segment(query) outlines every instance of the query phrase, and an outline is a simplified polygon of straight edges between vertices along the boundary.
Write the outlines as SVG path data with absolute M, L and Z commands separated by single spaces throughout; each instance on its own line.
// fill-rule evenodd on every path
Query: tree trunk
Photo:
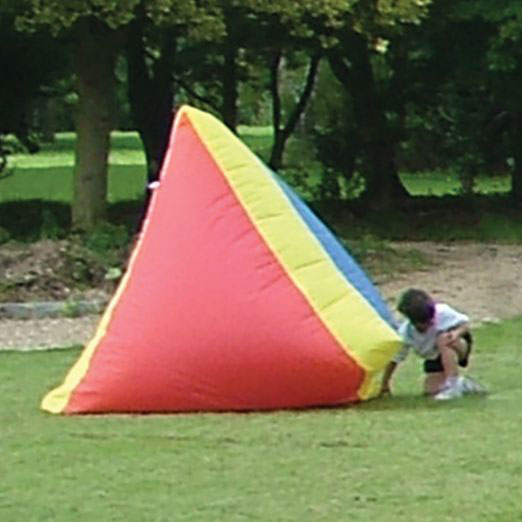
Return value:
M 281 101 L 279 93 L 279 69 L 282 56 L 279 50 L 274 56 L 270 68 L 270 90 L 272 98 L 273 114 L 274 142 L 268 164 L 272 169 L 276 171 L 282 167 L 284 151 L 288 140 L 294 131 L 299 121 L 305 110 L 312 93 L 316 78 L 320 60 L 320 54 L 312 56 L 310 62 L 304 86 L 298 101 L 291 111 L 286 124 L 281 128 Z
M 237 101 L 238 99 L 238 79 L 237 54 L 238 52 L 236 43 L 229 38 L 227 38 L 224 49 L 223 84 L 223 102 L 222 115 L 224 123 L 235 133 L 237 131 L 238 117 Z
M 144 32 L 145 20 L 144 16 L 137 16 L 130 25 L 127 36 L 128 92 L 132 115 L 144 147 L 147 165 L 147 178 L 149 183 L 157 180 L 164 156 L 167 149 L 172 121 L 172 113 L 174 97 L 173 73 L 176 42 L 172 31 L 165 31 L 161 44 L 159 57 L 154 61 L 152 66 L 147 66 L 146 51 L 146 45 Z
M 351 96 L 354 115 L 361 144 L 362 161 L 366 186 L 366 196 L 371 199 L 373 205 L 380 208 L 389 208 L 393 199 L 409 195 L 399 179 L 395 163 L 395 144 L 391 134 L 385 114 L 383 104 L 377 91 L 367 42 L 363 36 L 354 33 L 347 38 L 343 50 L 345 57 L 333 52 L 329 54 L 329 61 L 333 72 L 337 78 L 348 91 Z
M 271 154 L 268 164 L 273 170 L 277 171 L 281 166 L 283 154 L 284 144 L 281 138 L 281 108 L 282 104 L 279 89 L 279 75 L 282 57 L 282 51 L 278 48 L 272 57 L 269 69 L 269 79 L 270 77 L 269 89 L 272 101 L 272 111 L 273 143 Z
M 38 104 L 37 108 L 38 114 L 38 126 L 44 143 L 54 143 L 56 138 L 55 134 L 56 128 L 55 114 L 56 112 L 56 100 L 52 97 L 43 97 L 43 96 L 38 99 Z
M 77 89 L 79 97 L 76 124 L 77 137 L 74 176 L 74 194 L 72 208 L 72 222 L 75 229 L 87 230 L 106 217 L 108 165 L 114 83 L 114 70 L 116 51 L 117 33 L 98 20 L 88 19 L 79 23 L 74 44 L 74 65 L 77 78 Z
M 514 162 L 511 181 L 511 195 L 516 203 L 522 203 L 522 112 L 518 111 L 513 111 L 511 119 L 510 139 L 511 145 L 511 152 L 513 156 Z

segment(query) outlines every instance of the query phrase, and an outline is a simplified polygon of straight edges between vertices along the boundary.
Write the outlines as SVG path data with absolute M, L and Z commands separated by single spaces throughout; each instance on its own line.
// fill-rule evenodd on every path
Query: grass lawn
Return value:
M 342 237 L 354 239 L 373 237 L 380 239 L 408 240 L 429 239 L 438 241 L 467 240 L 519 242 L 522 238 L 522 213 L 506 199 L 509 178 L 479 178 L 477 185 L 478 194 L 474 199 L 457 197 L 459 184 L 457 174 L 453 172 L 432 172 L 428 173 L 403 173 L 401 177 L 409 191 L 415 196 L 406 208 L 394 208 L 387 212 L 366 211 L 354 218 L 349 202 L 313 201 L 313 206 L 323 219 Z M 10 158 L 11 171 L 0 178 L 0 237 L 2 227 L 15 239 L 41 235 L 42 223 L 56 223 L 61 227 L 67 227 L 73 191 L 73 172 L 75 135 L 71 133 L 59 133 L 54 144 L 44 146 L 41 152 L 34 155 L 18 154 Z M 109 219 L 135 227 L 141 211 L 146 177 L 144 154 L 137 132 L 113 132 L 108 181 Z M 270 127 L 239 127 L 240 135 L 247 145 L 264 159 L 268 156 L 271 140 Z M 289 167 L 304 174 L 311 169 L 311 178 L 318 179 L 320 166 L 313 162 L 302 162 L 303 151 L 300 155 L 288 154 L 288 160 L 300 163 Z M 306 183 L 307 176 L 302 176 L 295 182 Z M 293 186 L 299 193 L 303 187 Z
M 446 172 L 436 171 L 425 173 L 401 173 L 401 179 L 410 193 L 415 196 L 431 196 L 458 195 L 461 189 L 457 173 L 451 172 Z M 474 189 L 477 194 L 501 194 L 509 192 L 510 188 L 510 181 L 509 176 L 478 176 Z
M 522 520 L 522 452 L 520 446 L 522 383 L 520 376 L 522 357 L 522 318 L 476 329 L 477 349 L 471 373 L 493 390 L 488 398 L 470 397 L 447 403 L 437 403 L 418 397 L 419 361 L 411 357 L 397 375 L 395 396 L 348 408 L 254 414 L 56 417 L 39 412 L 38 403 L 45 392 L 61 380 L 78 354 L 78 349 L 46 352 L 0 353 L 0 436 L 1 458 L 0 518 L 3 522 L 28 521 L 215 521 L 317 521 L 514 522 Z
M 38 154 L 16 154 L 10 157 L 11 175 L 0 179 L 0 202 L 39 199 L 49 201 L 70 203 L 73 195 L 73 177 L 75 134 L 69 132 L 57 133 L 55 144 L 45 144 Z M 116 131 L 111 134 L 111 150 L 109 158 L 108 197 L 109 203 L 139 199 L 143 196 L 146 179 L 145 159 L 141 143 L 137 133 Z M 270 142 L 270 129 L 262 128 L 240 128 L 245 134 L 244 138 L 248 145 L 258 152 L 267 154 Z
M 72 196 L 75 135 L 71 133 L 58 133 L 54 144 L 44 146 L 41 152 L 34 155 L 18 154 L 11 157 L 10 164 L 13 168 L 13 175 L 2 179 L 0 185 L 0 202 L 4 201 L 24 199 L 43 199 L 51 201 L 71 202 Z M 136 132 L 118 132 L 112 132 L 109 175 L 109 202 L 114 202 L 142 197 L 145 180 L 145 160 L 140 140 Z M 459 193 L 459 182 L 457 174 L 452 172 L 429 172 L 427 173 L 402 173 L 401 178 L 410 193 L 416 196 L 432 196 L 455 195 Z M 248 127 L 240 126 L 239 131 L 242 138 L 249 147 L 263 158 L 268 158 L 271 144 L 271 129 L 267 127 Z M 501 194 L 509 191 L 509 177 L 479 177 L 476 184 L 476 191 L 480 194 Z
M 0 180 L 0 202 L 38 199 L 54 202 L 71 202 L 73 194 L 73 176 L 75 135 L 71 133 L 59 133 L 54 144 L 44 146 L 41 152 L 33 155 L 18 154 L 9 159 L 13 174 Z M 114 132 L 112 136 L 111 151 L 109 158 L 108 199 L 111 204 L 120 201 L 137 199 L 143 196 L 146 175 L 145 160 L 141 144 L 136 133 Z

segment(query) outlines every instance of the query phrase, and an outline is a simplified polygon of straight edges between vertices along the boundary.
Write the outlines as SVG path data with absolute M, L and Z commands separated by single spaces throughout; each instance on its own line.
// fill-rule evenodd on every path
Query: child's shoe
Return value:
M 463 384 L 462 377 L 457 377 L 459 378 L 453 379 L 447 383 L 443 389 L 434 396 L 434 400 L 449 400 L 459 398 L 463 396 L 464 392 L 464 388 Z
M 468 376 L 462 378 L 461 386 L 462 388 L 463 394 L 467 395 L 474 394 L 484 395 L 487 394 L 487 389 L 482 385 Z

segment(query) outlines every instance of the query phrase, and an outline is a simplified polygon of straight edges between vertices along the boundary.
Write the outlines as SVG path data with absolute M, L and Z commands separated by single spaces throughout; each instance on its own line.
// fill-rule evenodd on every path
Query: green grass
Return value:
M 25 154 L 17 154 L 10 157 L 11 175 L 0 180 L 0 202 L 38 199 L 51 202 L 71 203 L 73 193 L 73 175 L 75 135 L 71 133 L 59 133 L 55 144 L 45 145 L 39 153 L 33 155 Z M 112 136 L 111 151 L 109 158 L 108 199 L 110 203 L 138 199 L 143 196 L 146 176 L 144 156 L 139 138 L 136 133 L 113 132 Z
M 384 240 L 433 240 L 437 241 L 466 240 L 515 242 L 522 241 L 522 211 L 507 198 L 508 178 L 479 178 L 477 185 L 480 192 L 473 197 L 457 196 L 459 184 L 456 173 L 433 172 L 401 175 L 409 191 L 416 196 L 407 203 L 388 212 L 375 212 L 368 208 L 359 213 L 356 201 L 349 202 L 313 201 L 312 205 L 327 224 L 343 237 L 359 240 L 371 235 Z M 59 133 L 55 143 L 45 147 L 36 155 L 20 154 L 11 157 L 11 175 L 0 177 L 0 227 L 5 230 L 3 234 L 18 239 L 39 237 L 43 214 L 50 216 L 61 226 L 68 227 L 73 188 L 73 171 L 75 135 L 71 133 Z M 145 162 L 141 143 L 136 132 L 113 132 L 110 158 L 108 196 L 109 200 L 109 216 L 112 221 L 128 223 L 131 228 L 137 226 L 145 185 Z M 304 187 L 306 183 L 317 186 L 321 166 L 310 160 L 300 142 L 294 140 L 289 146 L 289 159 L 296 163 L 287 170 L 293 184 L 300 183 L 303 187 L 295 187 L 298 192 L 312 194 L 314 189 Z M 240 127 L 240 133 L 247 145 L 264 159 L 268 157 L 271 141 L 271 129 L 267 127 Z M 305 176 L 308 168 L 312 172 Z
M 354 407 L 276 413 L 57 417 L 39 411 L 38 402 L 49 387 L 59 382 L 78 355 L 78 350 L 20 353 L 0 352 L 0 436 L 1 458 L 0 520 L 5 522 L 26 521 L 195 521 L 337 521 L 436 522 L 514 522 L 522 520 L 522 497 L 518 494 L 522 469 L 520 438 L 522 386 L 520 379 L 522 356 L 522 320 L 514 320 L 476 330 L 477 348 L 471 372 L 493 390 L 489 398 L 465 398 L 449 403 L 435 403 L 419 396 L 419 361 L 412 356 L 397 373 L 395 396 Z
M 376 212 L 370 208 L 358 206 L 343 206 L 336 202 L 321 202 L 312 204 L 313 208 L 332 229 L 341 237 L 360 240 L 369 235 L 384 241 L 434 241 L 438 242 L 467 241 L 510 243 L 520 243 L 522 239 L 522 207 L 506 196 L 482 196 L 478 195 L 470 198 L 453 196 L 435 197 L 418 196 L 391 210 Z
M 16 154 L 10 157 L 10 175 L 0 179 L 0 202 L 38 200 L 52 202 L 71 203 L 73 195 L 73 180 L 75 133 L 65 132 L 57 134 L 55 143 L 45 145 L 38 154 Z M 146 179 L 145 159 L 140 139 L 136 132 L 112 132 L 111 149 L 109 159 L 108 196 L 109 204 L 132 200 L 139 200 L 143 196 Z M 245 134 L 244 138 L 248 145 L 262 154 L 268 155 L 270 144 L 270 128 L 260 127 L 241 128 Z
M 73 173 L 75 137 L 74 133 L 58 133 L 56 143 L 43 146 L 42 151 L 34 155 L 24 154 L 17 154 L 11 157 L 10 164 L 13 168 L 13 174 L 1 180 L 0 187 L 0 201 L 39 199 L 53 201 L 70 202 L 72 198 L 72 179 Z M 136 132 L 118 132 L 112 133 L 109 175 L 109 201 L 114 202 L 141 197 L 145 181 L 145 161 L 141 143 Z M 459 193 L 460 187 L 457 174 L 451 171 L 445 172 L 436 171 L 427 173 L 402 173 L 401 178 L 412 195 L 419 196 L 432 196 L 455 195 Z M 272 131 L 270 127 L 253 127 L 239 126 L 239 132 L 242 138 L 250 148 L 266 160 L 270 152 Z M 509 191 L 509 177 L 487 177 L 478 177 L 476 190 L 478 194 L 503 194 Z M 298 148 L 298 153 L 289 156 L 302 158 L 306 149 Z M 290 148 L 295 148 L 297 142 L 293 139 Z M 306 167 L 295 165 L 301 169 Z
M 436 171 L 425 173 L 402 173 L 401 176 L 402 181 L 410 193 L 415 196 L 433 196 L 458 195 L 462 189 L 457 174 L 451 171 L 446 172 Z M 510 181 L 509 176 L 483 176 L 477 177 L 474 191 L 478 194 L 504 194 L 510 191 Z

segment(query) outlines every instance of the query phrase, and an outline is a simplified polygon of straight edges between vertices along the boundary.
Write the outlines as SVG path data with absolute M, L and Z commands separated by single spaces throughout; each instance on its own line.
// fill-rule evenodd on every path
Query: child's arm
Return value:
M 398 332 L 403 341 L 401 349 L 397 352 L 386 366 L 384 370 L 381 382 L 381 387 L 379 395 L 380 396 L 391 394 L 391 390 L 390 385 L 392 377 L 398 365 L 406 359 L 409 353 L 412 344 L 409 341 L 408 333 L 410 325 L 408 321 L 404 321 L 399 328 Z
M 439 336 L 442 336 L 441 341 L 450 344 L 456 341 L 467 332 L 469 332 L 469 318 L 466 314 L 459 312 L 446 304 L 441 304 L 437 309 L 437 329 Z
M 469 322 L 464 322 L 455 327 L 448 330 L 439 334 L 440 340 L 445 343 L 449 345 L 453 344 L 465 334 L 469 332 Z
M 394 361 L 390 361 L 385 368 L 382 379 L 380 392 L 380 396 L 391 394 L 391 390 L 390 385 L 391 379 L 398 365 L 398 363 Z

